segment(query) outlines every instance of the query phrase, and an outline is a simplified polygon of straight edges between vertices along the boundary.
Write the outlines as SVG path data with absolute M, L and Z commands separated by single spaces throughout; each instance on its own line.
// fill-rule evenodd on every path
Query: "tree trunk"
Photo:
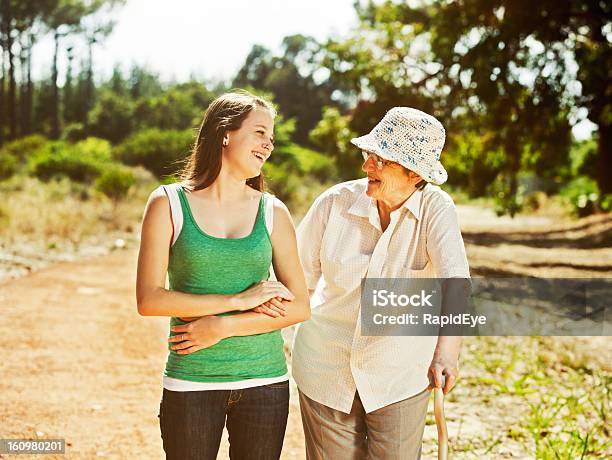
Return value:
M 6 124 L 5 107 L 6 107 L 5 96 L 5 80 L 6 82 L 5 73 L 5 52 L 4 39 L 3 26 L 0 22 L 0 46 L 1 50 L 0 59 L 0 145 L 4 144 L 4 128 Z
M 93 41 L 90 39 L 88 39 L 88 64 L 87 75 L 86 92 L 85 105 L 86 103 L 85 112 L 84 125 L 87 126 L 87 121 L 89 112 L 93 106 L 94 83 L 93 80 Z
M 13 41 L 11 33 L 11 16 L 12 14 L 10 1 L 4 1 L 4 13 L 6 16 L 5 21 L 6 45 L 7 49 L 9 70 L 8 75 L 9 82 L 8 95 L 8 103 L 9 139 L 15 139 L 17 130 L 16 105 L 16 93 L 15 70 L 13 50 L 12 49 Z
M 52 68 L 52 77 L 53 99 L 52 129 L 51 136 L 52 139 L 58 139 L 60 130 L 60 107 L 58 81 L 58 71 L 57 66 L 59 47 L 59 39 L 60 35 L 56 28 L 54 35 L 54 52 Z
M 28 46 L 26 42 L 27 38 L 27 32 L 22 32 L 19 40 L 20 46 L 20 53 L 19 57 L 20 61 L 20 75 L 19 96 L 19 136 L 25 136 L 27 132 L 27 58 Z
M 521 148 L 519 147 L 522 137 L 515 129 L 509 129 L 506 134 L 505 147 L 507 162 L 507 166 L 506 167 L 509 181 L 507 193 L 508 193 L 504 200 L 505 211 L 513 218 L 518 211 L 517 199 L 518 187 L 518 174 L 520 169 L 521 157 Z
M 33 34 L 29 34 L 29 40 L 27 54 L 27 78 L 26 89 L 27 87 L 25 104 L 26 108 L 25 117 L 26 129 L 25 134 L 32 134 L 32 123 L 33 101 L 33 85 L 31 72 L 32 70 L 32 49 L 34 42 Z
M 598 168 L 597 181 L 601 195 L 612 194 L 612 124 L 606 124 L 602 123 L 599 125 L 598 154 Z
M 6 71 L 7 51 L 6 52 L 8 37 L 9 21 L 8 0 L 0 0 L 0 12 L 2 20 L 0 22 L 0 45 L 1 49 L 0 72 L 0 145 L 3 144 L 6 139 L 5 132 L 5 128 L 7 124 L 6 119 L 7 114 L 6 109 L 7 100 L 6 97 L 6 87 L 7 75 Z

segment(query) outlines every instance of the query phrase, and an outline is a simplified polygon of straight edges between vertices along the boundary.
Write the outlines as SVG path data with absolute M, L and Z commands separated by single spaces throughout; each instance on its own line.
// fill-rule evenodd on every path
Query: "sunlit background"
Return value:
M 447 138 L 441 161 L 449 172 L 448 191 L 456 203 L 473 276 L 606 278 L 612 276 L 612 7 L 610 2 L 592 0 L 490 1 L 480 0 L 384 2 L 340 0 L 280 1 L 127 0 L 0 0 L 0 306 L 4 321 L 0 328 L 4 376 L 0 383 L 0 438 L 66 438 L 72 458 L 162 458 L 157 419 L 168 320 L 137 317 L 133 291 L 140 221 L 148 195 L 160 184 L 176 181 L 206 107 L 218 95 L 234 87 L 245 88 L 273 101 L 278 107 L 275 151 L 263 169 L 268 189 L 286 202 L 297 224 L 317 195 L 333 184 L 361 177 L 361 156 L 349 139 L 367 133 L 392 106 L 411 106 L 435 115 L 446 126 Z M 609 430 L 609 392 L 612 352 L 608 337 L 499 337 L 466 339 L 460 381 L 446 401 L 453 458 L 612 458 Z M 283 458 L 304 458 L 299 410 L 293 398 Z M 424 456 L 435 456 L 435 426 L 429 417 L 425 432 Z

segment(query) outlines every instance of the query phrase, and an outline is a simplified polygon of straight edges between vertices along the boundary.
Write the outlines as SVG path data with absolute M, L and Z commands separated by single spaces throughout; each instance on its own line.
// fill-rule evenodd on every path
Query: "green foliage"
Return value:
M 334 158 L 297 144 L 290 140 L 295 129 L 295 119 L 286 120 L 280 114 L 275 121 L 275 148 L 269 160 L 264 166 L 264 176 L 269 189 L 282 200 L 288 203 L 296 203 L 302 195 L 303 188 L 312 183 L 313 179 L 323 182 L 335 179 L 337 172 Z
M 501 404 L 508 409 L 512 407 L 517 415 L 507 430 L 492 430 L 484 435 L 488 438 L 482 449 L 489 445 L 486 452 L 476 452 L 477 446 L 468 446 L 465 439 L 457 438 L 452 448 L 457 453 L 463 451 L 479 458 L 502 458 L 511 449 L 517 448 L 516 456 L 545 460 L 607 458 L 606 451 L 610 444 L 608 430 L 609 421 L 608 406 L 610 376 L 593 355 L 580 346 L 580 342 L 557 337 L 480 337 L 478 342 L 468 343 L 465 377 L 462 384 L 467 392 L 481 391 L 483 404 L 497 405 L 497 410 L 504 410 L 498 401 L 512 401 Z
M 114 144 L 119 143 L 131 133 L 133 127 L 134 117 L 134 105 L 132 101 L 109 91 L 102 93 L 94 106 L 88 115 L 88 128 L 91 135 L 109 140 Z
M 323 110 L 323 117 L 310 133 L 310 139 L 320 149 L 327 154 L 328 158 L 334 158 L 340 177 L 346 180 L 353 179 L 361 175 L 361 170 L 362 158 L 357 149 L 350 143 L 350 139 L 357 136 L 349 127 L 350 117 L 341 115 L 339 109 L 332 107 L 325 107 Z
M 86 138 L 87 138 L 87 131 L 82 123 L 75 122 L 71 123 L 64 128 L 61 138 L 66 141 L 71 142 L 77 142 Z
M 122 143 L 114 149 L 113 156 L 125 164 L 133 166 L 140 165 L 152 172 L 156 177 L 161 178 L 167 175 L 175 174 L 183 167 L 183 162 L 190 152 L 191 145 L 194 140 L 194 133 L 190 130 L 179 131 L 173 130 L 146 129 L 133 134 Z
M 304 179 L 299 177 L 291 168 L 288 163 L 275 164 L 271 163 L 266 163 L 263 168 L 263 172 L 267 187 L 267 188 L 281 200 L 286 203 L 292 202 L 296 194 L 299 190 L 301 184 Z
M 523 204 L 523 194 L 534 191 L 521 189 L 521 177 L 531 173 L 547 194 L 565 184 L 562 197 L 580 213 L 610 209 L 612 145 L 612 112 L 608 69 L 612 54 L 609 44 L 610 2 L 543 1 L 538 4 L 539 15 L 525 15 L 522 3 L 474 1 L 432 2 L 355 2 L 359 24 L 347 38 L 319 43 L 311 37 L 296 34 L 284 38 L 280 54 L 255 44 L 233 82 L 233 86 L 247 87 L 277 104 L 280 115 L 276 122 L 276 148 L 269 162 L 271 184 L 298 195 L 301 184 L 311 178 L 324 181 L 362 176 L 360 153 L 349 143 L 352 137 L 367 133 L 390 107 L 401 105 L 416 107 L 441 119 L 449 136 L 442 161 L 449 172 L 449 185 L 459 187 L 471 197 L 494 195 L 500 212 L 515 213 Z M 65 34 L 81 33 L 95 58 L 96 47 L 112 29 L 112 21 L 101 23 L 98 16 L 81 19 L 104 6 L 122 5 L 123 1 L 9 1 L 3 36 L 23 52 L 5 70 L 17 74 L 17 106 L 6 92 L 0 120 L 1 139 L 33 131 L 55 137 L 58 117 L 64 143 L 46 147 L 46 138 L 36 135 L 5 144 L 0 151 L 0 175 L 10 176 L 35 155 L 36 170 L 42 175 L 57 174 L 91 177 L 96 163 L 109 161 L 109 144 L 69 145 L 93 135 L 116 144 L 115 155 L 130 164 L 142 164 L 159 176 L 177 173 L 176 161 L 186 157 L 193 134 L 187 130 L 196 126 L 213 97 L 226 88 L 208 87 L 200 82 L 164 83 L 155 72 L 135 66 L 125 76 L 117 67 L 108 81 L 94 84 L 92 62 L 76 60 Z M 18 71 L 29 68 L 28 55 L 34 30 L 40 25 L 58 33 L 59 61 L 53 67 L 67 69 L 59 101 L 55 96 L 57 72 L 37 82 L 27 83 Z M 568 115 L 580 107 L 598 127 L 593 141 L 571 142 Z M 597 178 L 597 192 L 586 178 Z M 72 166 L 63 174 L 58 163 Z M 73 159 L 84 152 L 84 159 Z
M 58 177 L 67 177 L 76 182 L 83 183 L 89 183 L 101 174 L 104 169 L 112 162 L 110 143 L 106 140 L 90 137 L 74 144 L 63 141 L 48 141 L 40 147 L 29 159 L 28 168 L 33 175 L 45 181 Z
M 47 140 L 43 135 L 35 134 L 20 138 L 3 145 L 0 150 L 3 154 L 7 154 L 15 158 L 21 163 L 32 155 L 44 145 L 46 144 Z
M 134 114 L 138 128 L 157 128 L 165 130 L 173 129 L 181 130 L 194 127 L 200 124 L 204 111 L 213 99 L 213 95 L 204 85 L 194 82 L 177 85 L 152 97 L 139 99 L 135 107 Z
M 600 125 L 598 157 L 602 159 L 588 164 L 609 165 L 612 152 L 601 145 L 610 145 L 609 117 L 603 115 L 610 100 L 604 69 L 612 54 L 602 27 L 609 27 L 610 7 L 601 2 L 587 7 L 577 1 L 565 2 L 559 10 L 559 2 L 547 1 L 539 4 L 540 15 L 525 16 L 522 4 L 486 2 L 421 2 L 388 2 L 356 3 L 360 24 L 347 38 L 339 41 L 329 40 L 325 46 L 325 63 L 331 74 L 330 78 L 348 98 L 358 101 L 350 116 L 349 127 L 361 134 L 368 132 L 390 107 L 402 105 L 414 107 L 439 117 L 449 133 L 472 137 L 487 133 L 486 143 L 457 141 L 458 158 L 450 161 L 450 180 L 468 185 L 471 196 L 483 196 L 489 183 L 503 170 L 503 177 L 496 179 L 503 196 L 499 203 L 503 210 L 513 213 L 517 208 L 519 189 L 518 176 L 525 172 L 532 172 L 543 178 L 556 180 L 568 163 L 568 151 L 571 143 L 569 119 L 570 107 L 584 103 L 590 110 L 589 118 Z M 580 104 L 567 83 L 576 80 L 593 82 Z M 574 56 L 582 65 L 577 75 L 566 65 L 575 49 L 585 51 Z M 492 164 L 491 152 L 504 158 L 502 164 Z M 611 168 L 598 166 L 597 177 L 601 188 L 603 171 Z M 462 159 L 468 159 L 474 173 L 459 164 Z
M 517 213 L 522 210 L 524 197 L 524 188 L 518 186 L 514 190 L 512 184 L 516 181 L 517 177 L 508 172 L 504 171 L 495 177 L 495 179 L 487 188 L 485 194 L 494 196 L 495 211 L 498 216 L 508 214 L 513 217 Z
M 315 71 L 321 67 L 319 62 L 320 46 L 313 38 L 301 35 L 292 35 L 284 38 L 282 45 L 283 51 L 282 56 L 275 56 L 267 49 L 259 45 L 254 45 L 245 62 L 233 82 L 233 87 L 242 87 L 251 86 L 260 90 L 271 92 L 281 111 L 285 116 L 296 120 L 296 128 L 292 135 L 292 140 L 303 145 L 310 145 L 308 134 L 317 123 L 321 116 L 322 108 L 327 105 L 334 105 L 331 95 L 335 88 L 327 81 L 315 81 L 313 75 Z
M 109 141 L 102 139 L 93 137 L 89 137 L 75 144 L 75 148 L 84 156 L 94 158 L 102 162 L 110 162 L 112 159 L 112 147 Z
M 267 184 L 271 191 L 282 200 L 288 202 L 294 201 L 303 188 L 314 181 L 327 182 L 336 178 L 337 172 L 334 160 L 328 156 L 290 142 L 281 152 L 274 151 L 271 158 L 275 158 L 274 162 L 268 161 L 264 166 L 263 172 Z
M 580 176 L 575 178 L 565 185 L 560 191 L 560 196 L 570 204 L 577 215 L 581 217 L 591 214 L 596 210 L 600 195 L 597 183 L 594 179 L 586 176 Z M 603 204 L 608 205 L 607 202 Z
M 592 139 L 577 142 L 573 142 L 569 154 L 569 172 L 570 176 L 574 177 L 577 175 L 586 175 L 590 177 L 596 177 L 597 166 L 597 141 Z
M 292 143 L 284 147 L 283 152 L 278 155 L 282 160 L 277 162 L 267 162 L 264 166 L 263 172 L 268 188 L 284 202 L 294 204 L 298 201 L 304 189 L 309 187 L 316 183 L 325 183 L 336 179 L 337 172 L 334 160 L 328 156 L 304 147 Z M 276 150 L 272 156 L 277 155 Z
M 34 84 L 35 89 L 33 97 L 33 131 L 47 137 L 51 137 L 51 130 L 52 120 L 54 113 L 54 108 L 53 86 L 47 79 Z
M 612 194 L 607 194 L 602 197 L 601 197 L 599 205 L 600 209 L 605 212 L 612 212 Z
M 136 65 L 131 68 L 127 86 L 129 87 L 130 94 L 133 99 L 153 97 L 157 95 L 163 91 L 163 89 L 158 75 L 142 67 Z
M 65 176 L 76 182 L 86 183 L 90 182 L 100 174 L 103 166 L 104 161 L 87 154 L 77 147 L 78 144 L 73 145 L 60 141 L 53 141 L 48 143 L 38 151 L 35 155 L 31 157 L 28 165 L 32 174 L 43 181 L 48 181 L 54 178 Z
M 449 179 L 449 184 L 462 187 L 468 194 L 470 198 L 486 196 L 488 187 L 500 172 L 504 163 L 504 157 L 502 149 L 492 150 L 487 149 L 489 134 L 482 135 L 475 132 L 469 132 L 464 134 L 450 134 L 447 143 L 447 147 L 442 157 L 442 161 L 448 173 Z
M 17 159 L 12 155 L 0 149 L 0 180 L 6 179 L 14 175 L 17 170 L 18 164 Z
M 62 94 L 63 110 L 62 114 L 64 119 L 65 126 L 62 135 L 63 140 L 76 141 L 85 138 L 87 134 L 80 130 L 84 129 L 84 125 L 87 120 L 87 116 L 95 100 L 96 91 L 87 68 L 82 67 L 74 77 L 72 74 L 72 69 L 67 69 L 66 81 L 63 88 Z M 67 129 L 70 132 L 66 133 Z
M 311 178 L 315 178 L 321 182 L 325 182 L 334 179 L 337 174 L 335 162 L 332 157 L 307 148 L 294 144 L 288 150 L 296 160 L 298 167 L 298 171 L 302 174 Z
M 136 179 L 133 173 L 126 167 L 116 165 L 112 165 L 104 169 L 104 172 L 95 180 L 95 189 L 105 195 L 109 198 L 116 202 L 126 197 L 130 189 L 135 184 Z

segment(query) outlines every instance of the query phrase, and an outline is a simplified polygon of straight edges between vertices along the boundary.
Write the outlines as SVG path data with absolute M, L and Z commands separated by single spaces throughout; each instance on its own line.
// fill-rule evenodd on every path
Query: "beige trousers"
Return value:
M 389 405 L 370 413 L 366 413 L 357 393 L 349 415 L 314 401 L 300 391 L 300 406 L 305 438 L 307 460 L 411 460 L 420 459 L 422 439 L 430 391 L 425 391 L 407 399 Z

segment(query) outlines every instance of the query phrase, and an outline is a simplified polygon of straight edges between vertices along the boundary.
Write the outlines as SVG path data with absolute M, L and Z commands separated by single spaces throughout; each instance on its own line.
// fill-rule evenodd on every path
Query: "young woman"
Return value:
M 141 316 L 171 316 L 170 350 L 163 378 L 164 387 L 160 410 L 160 424 L 164 449 L 168 459 L 215 459 L 218 451 L 223 428 L 228 427 L 231 459 L 279 459 L 288 413 L 289 392 L 287 371 L 280 329 L 308 319 L 310 314 L 306 284 L 297 251 L 295 232 L 289 212 L 279 200 L 262 191 L 263 181 L 261 169 L 273 150 L 274 109 L 267 101 L 244 92 L 220 95 L 207 109 L 182 183 L 157 188 L 149 198 L 143 220 L 137 279 L 137 304 Z M 271 264 L 278 281 L 268 281 Z M 169 289 L 165 287 L 166 273 L 169 279 Z

